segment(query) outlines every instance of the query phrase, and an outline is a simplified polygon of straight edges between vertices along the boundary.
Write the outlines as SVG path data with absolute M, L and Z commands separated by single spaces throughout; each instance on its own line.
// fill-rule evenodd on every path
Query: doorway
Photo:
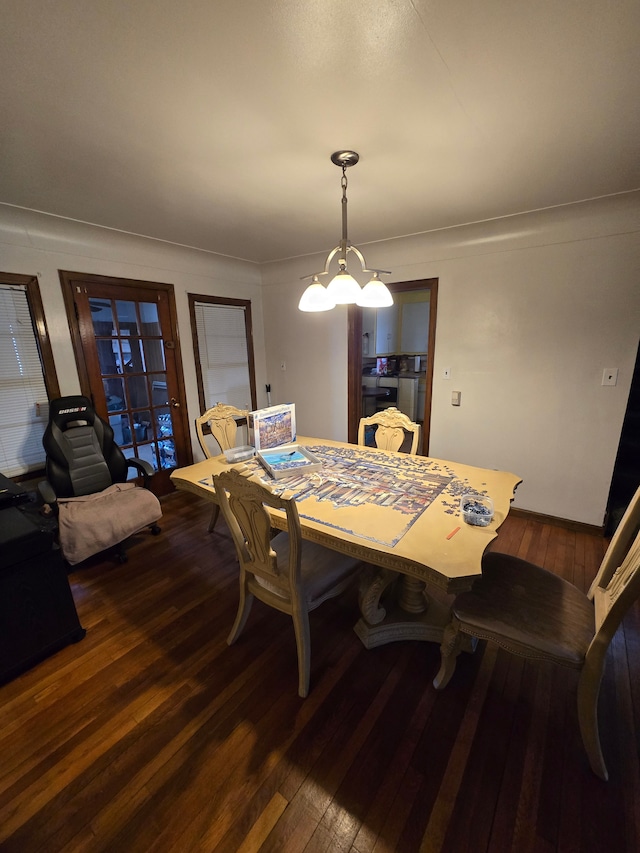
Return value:
M 605 518 L 605 535 L 612 537 L 640 483 L 640 344 L 637 351 L 635 366 L 612 477 Z
M 175 468 L 191 464 L 193 458 L 186 414 L 183 373 L 178 338 L 173 285 L 59 271 L 80 380 L 81 392 L 92 400 L 95 410 L 113 428 L 115 440 L 127 458 L 138 457 L 150 462 L 156 472 L 151 481 L 153 491 L 159 496 L 173 491 L 170 475 Z
M 377 370 L 386 371 L 387 380 L 382 380 L 382 388 L 393 388 L 394 380 L 400 386 L 411 387 L 414 379 L 414 401 L 411 412 L 422 427 L 422 440 L 419 453 L 428 456 L 436 327 L 438 278 L 387 284 L 394 297 L 394 310 L 379 309 L 377 333 L 364 328 L 363 309 L 354 305 L 348 307 L 348 440 L 356 444 L 360 418 L 365 415 L 363 388 L 373 381 L 379 386 L 383 374 L 378 374 Z M 404 314 L 407 328 L 411 327 L 411 337 L 419 331 L 425 340 L 425 344 L 413 344 L 402 331 Z M 428 302 L 421 328 L 416 328 L 415 319 L 421 314 L 415 307 Z

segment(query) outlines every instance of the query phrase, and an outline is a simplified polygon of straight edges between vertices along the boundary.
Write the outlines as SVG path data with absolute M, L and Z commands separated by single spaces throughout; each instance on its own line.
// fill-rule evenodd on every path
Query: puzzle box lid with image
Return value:
M 283 404 L 250 412 L 248 416 L 248 425 L 249 443 L 255 447 L 256 451 L 266 448 L 276 447 L 285 444 L 290 444 L 296 442 L 296 429 L 295 404 Z

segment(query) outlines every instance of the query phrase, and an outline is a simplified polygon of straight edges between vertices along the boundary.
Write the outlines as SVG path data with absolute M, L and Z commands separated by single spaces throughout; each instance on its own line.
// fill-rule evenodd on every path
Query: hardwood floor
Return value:
M 213 851 L 220 853 L 439 851 L 636 851 L 640 849 L 640 605 L 629 614 L 612 644 L 601 698 L 600 722 L 611 781 L 604 783 L 591 773 L 581 744 L 576 716 L 576 672 L 518 659 L 482 643 L 474 655 L 463 655 L 450 685 L 439 694 L 430 685 L 440 658 L 436 645 L 401 642 L 367 652 L 352 630 L 358 614 L 355 591 L 325 604 L 311 615 L 312 663 L 310 696 L 299 700 L 294 635 L 290 619 L 256 602 L 243 637 L 231 649 L 225 644 L 237 605 L 236 564 L 229 535 L 221 519 L 216 534 L 206 534 L 210 508 L 190 495 L 176 492 L 163 500 L 162 535 L 136 537 L 124 566 L 109 560 L 91 560 L 69 575 L 86 639 L 64 649 L 0 689 L 0 852 L 7 853 L 74 851 Z M 544 523 L 509 517 L 493 547 L 539 562 L 586 589 L 603 554 L 604 542 L 597 537 Z

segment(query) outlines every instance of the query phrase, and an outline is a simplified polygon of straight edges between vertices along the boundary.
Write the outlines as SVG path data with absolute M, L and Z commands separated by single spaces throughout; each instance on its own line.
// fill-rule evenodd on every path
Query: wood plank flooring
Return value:
M 176 492 L 163 500 L 162 535 L 135 537 L 125 566 L 106 558 L 89 561 L 69 576 L 86 637 L 0 688 L 0 852 L 9 853 L 206 851 L 210 853 L 373 853 L 443 851 L 640 851 L 640 606 L 629 614 L 610 651 L 601 699 L 600 721 L 611 781 L 603 783 L 590 772 L 580 739 L 575 708 L 577 673 L 518 659 L 481 642 L 475 654 L 463 656 L 447 689 L 438 694 L 430 684 L 438 668 L 439 651 L 433 644 L 397 643 L 367 652 L 352 630 L 358 616 L 355 589 L 311 614 L 312 660 L 310 696 L 299 700 L 294 636 L 290 619 L 256 602 L 244 634 L 233 648 L 225 644 L 237 604 L 236 561 L 223 520 L 215 534 L 206 534 L 210 508 L 193 496 Z M 510 516 L 493 547 L 542 564 L 587 589 L 606 546 L 599 537 Z

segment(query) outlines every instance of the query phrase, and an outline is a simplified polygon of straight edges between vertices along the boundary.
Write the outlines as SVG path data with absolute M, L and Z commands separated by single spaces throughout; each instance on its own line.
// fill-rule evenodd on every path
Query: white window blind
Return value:
M 0 284 L 0 472 L 10 477 L 43 467 L 45 459 L 42 438 L 47 421 L 48 398 L 38 346 L 32 324 L 26 290 L 22 286 Z M 41 404 L 41 417 L 36 414 L 36 403 Z
M 251 392 L 245 319 L 245 309 L 240 306 L 220 305 L 196 302 L 194 306 L 199 354 L 206 409 L 220 402 L 244 409 L 251 409 Z

